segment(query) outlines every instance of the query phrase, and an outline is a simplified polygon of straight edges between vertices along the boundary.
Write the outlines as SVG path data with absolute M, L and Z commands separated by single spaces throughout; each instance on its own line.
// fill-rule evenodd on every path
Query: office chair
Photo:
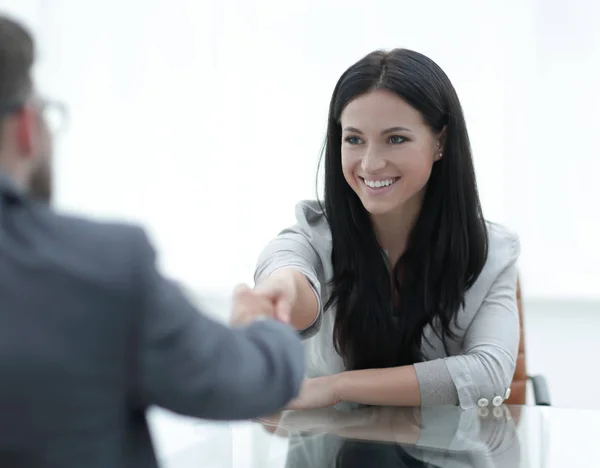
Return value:
M 546 406 L 551 406 L 549 389 L 544 375 L 528 375 L 526 369 L 523 309 L 520 280 L 517 280 L 517 298 L 520 326 L 520 342 L 516 368 L 511 387 L 511 393 L 509 398 L 504 403 L 508 405 L 525 405 L 527 402 L 527 383 L 531 380 L 534 395 L 535 405 Z

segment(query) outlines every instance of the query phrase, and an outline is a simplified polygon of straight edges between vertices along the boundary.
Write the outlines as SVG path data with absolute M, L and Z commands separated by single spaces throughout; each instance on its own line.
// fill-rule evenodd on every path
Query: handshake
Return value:
M 278 278 L 269 279 L 252 289 L 245 285 L 239 285 L 234 289 L 232 311 L 230 321 L 230 325 L 247 325 L 258 319 L 268 318 L 277 320 L 286 324 L 290 323 L 292 309 L 296 294 L 293 282 L 283 281 Z

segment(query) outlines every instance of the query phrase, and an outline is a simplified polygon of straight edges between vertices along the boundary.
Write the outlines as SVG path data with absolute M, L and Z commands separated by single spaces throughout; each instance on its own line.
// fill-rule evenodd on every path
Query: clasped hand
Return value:
M 270 318 L 289 324 L 290 320 L 291 305 L 288 301 L 279 297 L 274 297 L 259 290 L 254 290 L 243 284 L 238 286 L 234 289 L 232 311 L 230 321 L 230 325 L 247 325 L 258 319 Z
M 260 318 L 271 318 L 289 324 L 291 312 L 296 295 L 291 281 L 286 281 L 283 275 L 259 285 L 253 290 L 244 285 L 237 286 L 234 291 L 232 314 L 229 324 L 236 325 L 246 325 Z M 340 401 L 335 391 L 337 379 L 335 375 L 304 380 L 300 393 L 295 399 L 288 404 L 288 409 L 302 409 L 323 408 L 335 405 Z

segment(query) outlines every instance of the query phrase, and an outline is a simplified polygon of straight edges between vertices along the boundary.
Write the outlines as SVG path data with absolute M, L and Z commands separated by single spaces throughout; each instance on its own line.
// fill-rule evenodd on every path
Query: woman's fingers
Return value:
M 288 324 L 290 321 L 292 307 L 287 295 L 283 290 L 277 287 L 257 289 L 253 290 L 244 284 L 240 284 L 235 287 L 233 295 L 233 305 L 232 318 L 231 322 L 235 324 L 244 324 L 252 321 L 259 317 L 266 317 L 275 319 Z
M 239 285 L 234 288 L 232 311 L 232 316 L 231 323 L 236 324 L 247 324 L 259 318 L 276 318 L 275 308 L 273 303 L 268 299 L 257 294 L 251 289 L 245 285 Z

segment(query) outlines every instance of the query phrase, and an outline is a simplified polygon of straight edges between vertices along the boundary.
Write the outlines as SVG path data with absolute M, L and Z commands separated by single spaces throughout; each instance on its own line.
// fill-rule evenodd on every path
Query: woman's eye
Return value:
M 404 142 L 405 140 L 406 142 L 406 138 L 403 137 L 398 135 L 394 135 L 389 138 L 389 142 L 393 144 L 399 144 Z
M 361 143 L 362 141 L 359 137 L 353 136 L 349 136 L 345 138 L 345 140 L 346 142 L 352 145 L 356 145 Z

